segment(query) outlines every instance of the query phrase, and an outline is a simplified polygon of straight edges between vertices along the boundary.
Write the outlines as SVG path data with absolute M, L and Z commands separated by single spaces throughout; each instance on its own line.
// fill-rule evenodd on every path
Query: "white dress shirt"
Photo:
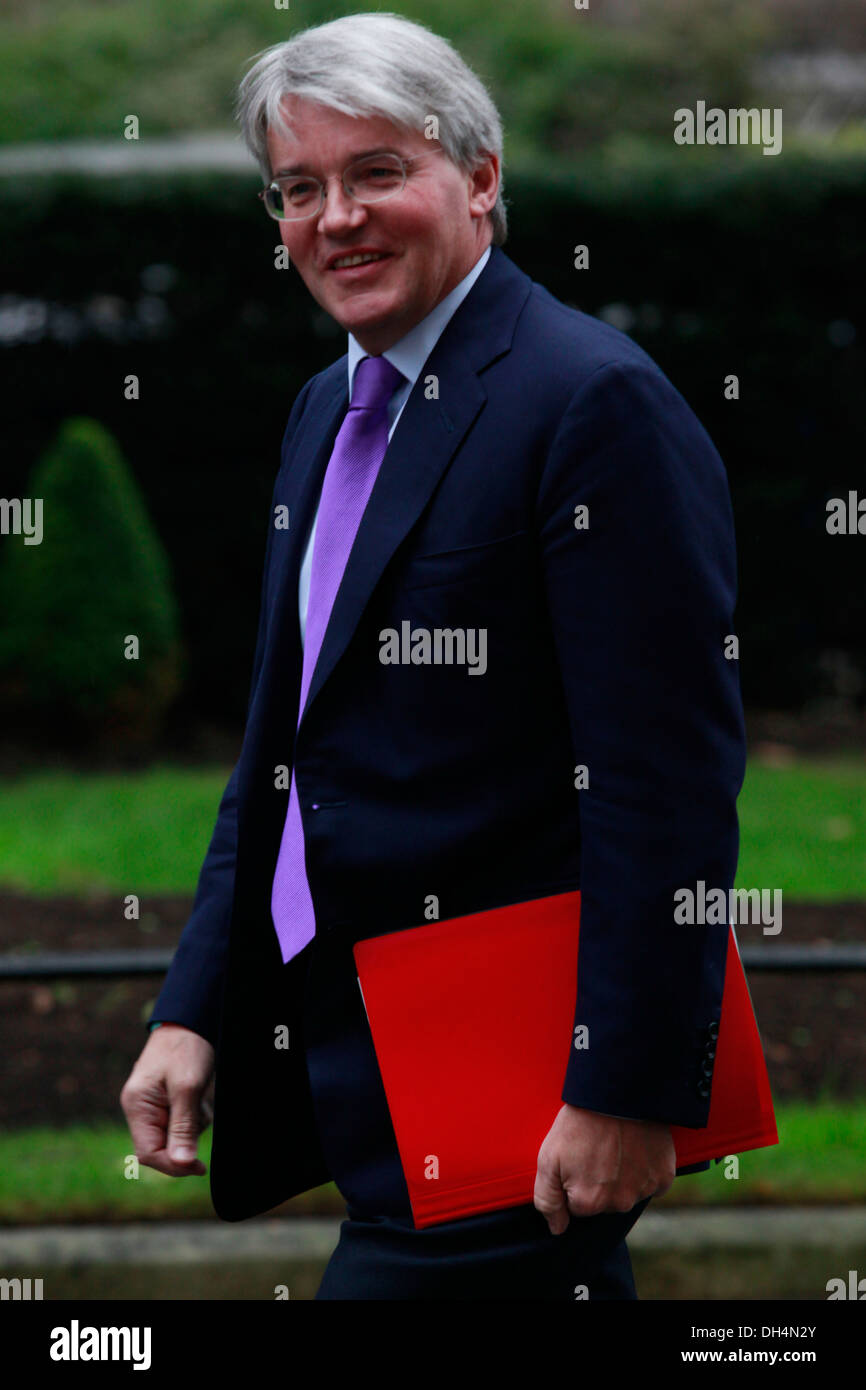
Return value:
M 389 442 L 408 397 L 428 358 L 446 325 L 470 290 L 489 259 L 490 251 L 489 245 L 466 276 L 413 328 L 400 340 L 382 354 L 407 380 L 394 391 L 388 405 Z M 313 550 L 318 513 L 318 505 L 309 531 L 299 577 L 299 615 L 302 647 L 304 642 Z M 355 368 L 367 354 L 350 332 L 348 336 L 348 375 L 349 397 L 351 401 Z

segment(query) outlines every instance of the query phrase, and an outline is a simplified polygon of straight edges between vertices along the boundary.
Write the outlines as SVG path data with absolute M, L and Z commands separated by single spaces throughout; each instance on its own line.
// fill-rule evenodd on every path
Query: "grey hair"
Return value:
M 291 130 L 280 104 L 285 96 L 297 96 L 353 116 L 383 116 L 401 129 L 423 132 L 433 116 L 438 122 L 438 139 L 453 163 L 468 174 L 482 163 L 485 150 L 496 154 L 500 161 L 500 183 L 496 202 L 490 213 L 494 244 L 501 245 L 507 237 L 507 218 L 501 174 L 503 135 L 500 115 L 483 83 L 449 42 L 422 25 L 392 13 L 369 12 L 349 15 L 302 31 L 256 54 L 238 89 L 235 111 L 243 139 L 268 183 L 273 178 L 267 145 L 268 127 L 290 135 Z

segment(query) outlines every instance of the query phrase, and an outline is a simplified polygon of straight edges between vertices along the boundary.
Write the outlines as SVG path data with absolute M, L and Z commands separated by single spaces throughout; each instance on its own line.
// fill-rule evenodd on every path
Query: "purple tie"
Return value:
M 388 444 L 387 405 L 404 375 L 382 356 L 367 356 L 356 367 L 351 403 L 338 433 L 326 471 L 319 504 L 313 552 L 304 645 L 298 721 L 299 723 L 330 615 L 354 540 Z M 273 882 L 271 909 L 284 964 L 298 954 L 315 936 L 315 915 L 306 873 L 303 828 L 293 770 L 288 809 Z

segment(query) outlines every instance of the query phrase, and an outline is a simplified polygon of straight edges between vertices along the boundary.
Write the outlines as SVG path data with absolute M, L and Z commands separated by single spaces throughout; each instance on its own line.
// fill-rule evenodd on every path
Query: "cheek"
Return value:
M 409 244 L 428 243 L 437 240 L 437 230 L 443 222 L 450 219 L 447 209 L 438 202 L 419 198 L 415 203 L 406 205 L 400 212 L 399 231 Z
M 412 220 L 411 235 L 413 240 L 418 246 L 421 258 L 428 267 L 432 267 L 436 261 L 447 255 L 453 236 L 453 229 L 459 224 L 455 210 L 440 201 L 435 204 L 417 208 Z
M 300 270 L 303 266 L 305 270 L 312 267 L 312 254 L 309 248 L 305 246 L 304 241 L 291 231 L 281 227 L 281 238 L 292 262 Z

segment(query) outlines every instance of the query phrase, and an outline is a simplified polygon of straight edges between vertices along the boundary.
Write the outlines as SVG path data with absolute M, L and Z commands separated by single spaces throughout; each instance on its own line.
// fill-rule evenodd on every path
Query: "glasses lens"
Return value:
M 287 180 L 281 183 L 284 208 L 283 216 L 290 218 L 305 217 L 319 207 L 322 188 L 317 180 L 305 177 Z
M 283 201 L 281 192 L 278 186 L 272 185 L 264 190 L 263 201 L 266 209 L 273 218 L 281 219 L 284 215 L 283 210 Z
M 397 192 L 403 187 L 405 180 L 405 172 L 403 162 L 398 156 L 386 154 L 368 157 L 358 161 L 347 168 L 344 178 L 347 189 L 353 197 L 364 203 L 374 202 L 388 197 Z
M 265 192 L 264 201 L 270 215 L 279 220 L 293 220 L 311 215 L 319 207 L 321 196 L 321 186 L 316 179 L 303 178 L 282 180 L 271 185 Z

